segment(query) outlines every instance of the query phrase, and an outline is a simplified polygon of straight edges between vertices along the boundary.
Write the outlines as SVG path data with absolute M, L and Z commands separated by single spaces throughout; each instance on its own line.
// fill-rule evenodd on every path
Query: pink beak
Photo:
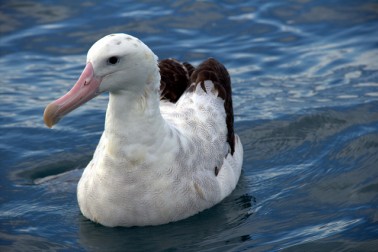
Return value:
M 45 109 L 44 114 L 44 121 L 46 125 L 50 128 L 60 120 L 64 116 L 93 98 L 100 94 L 99 89 L 102 79 L 94 75 L 94 70 L 92 64 L 88 62 L 77 82 L 67 94 L 49 104 Z

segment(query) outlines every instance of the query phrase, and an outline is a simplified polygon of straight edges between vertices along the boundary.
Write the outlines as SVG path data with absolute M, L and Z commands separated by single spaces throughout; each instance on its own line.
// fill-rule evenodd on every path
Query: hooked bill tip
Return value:
M 44 117 L 44 122 L 47 127 L 52 128 L 52 126 L 56 124 L 59 120 L 59 118 L 57 112 L 59 108 L 59 106 L 53 103 L 50 103 L 45 109 L 43 119 Z

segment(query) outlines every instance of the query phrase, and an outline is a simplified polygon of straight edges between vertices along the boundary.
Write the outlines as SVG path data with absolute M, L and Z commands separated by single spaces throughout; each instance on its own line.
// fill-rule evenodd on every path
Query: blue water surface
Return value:
M 378 243 L 378 6 L 376 1 L 339 0 L 205 1 L 182 0 L 178 1 L 39 1 L 18 0 L 0 2 L 0 251 L 279 251 L 376 251 Z M 197 64 L 211 56 L 226 64 L 232 79 L 236 133 L 240 135 L 245 150 L 242 176 L 235 191 L 218 205 L 186 220 L 155 227 L 106 228 L 88 221 L 81 215 L 76 200 L 76 185 L 97 144 L 103 129 L 107 95 L 101 95 L 67 116 L 53 130 L 44 126 L 42 116 L 45 105 L 67 92 L 79 76 L 85 64 L 86 52 L 94 42 L 105 35 L 118 32 L 128 33 L 140 38 L 162 59 L 171 57 Z

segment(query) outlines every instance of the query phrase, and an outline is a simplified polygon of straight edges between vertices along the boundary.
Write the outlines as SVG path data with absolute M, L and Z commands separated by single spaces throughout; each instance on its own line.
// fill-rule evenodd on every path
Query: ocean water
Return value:
M 339 0 L 213 1 L 39 1 L 18 0 L 0 2 L 0 251 L 251 251 L 376 251 L 378 244 L 378 4 L 374 1 Z M 239 184 L 233 193 L 218 205 L 186 220 L 155 227 L 106 228 L 86 220 L 80 213 L 76 200 L 76 185 L 97 144 L 103 129 L 107 95 L 101 95 L 67 116 L 52 130 L 43 125 L 43 109 L 48 103 L 64 94 L 74 84 L 85 64 L 86 52 L 93 43 L 106 34 L 123 32 L 139 37 L 162 59 L 171 57 L 197 64 L 209 57 L 217 58 L 228 68 L 232 79 L 236 131 L 240 136 L 245 149 L 243 169 Z

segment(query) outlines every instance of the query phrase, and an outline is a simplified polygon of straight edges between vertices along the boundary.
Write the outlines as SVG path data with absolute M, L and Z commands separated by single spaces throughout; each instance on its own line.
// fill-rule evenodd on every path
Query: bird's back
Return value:
M 231 83 L 229 75 L 225 67 L 220 63 L 213 59 L 208 59 L 195 69 L 189 63 L 181 64 L 175 60 L 164 60 L 165 68 L 169 67 L 168 61 L 173 61 L 174 67 L 169 69 L 171 77 L 174 74 L 176 80 L 181 81 L 176 85 L 186 86 L 186 89 L 180 94 L 175 92 L 176 102 L 162 96 L 161 108 L 161 112 L 163 116 L 175 130 L 185 137 L 181 139 L 182 153 L 178 156 L 182 159 L 179 163 L 187 163 L 193 166 L 186 169 L 197 170 L 196 179 L 205 181 L 204 176 L 209 180 L 217 181 L 219 186 L 219 190 L 213 198 L 217 201 L 221 200 L 229 194 L 235 187 L 239 178 L 243 159 L 243 150 L 242 145 L 238 136 L 234 134 Z M 173 78 L 170 78 L 171 82 L 169 85 L 165 85 L 162 91 L 166 94 L 173 93 L 166 87 L 174 87 Z M 161 68 L 161 73 L 163 77 L 167 71 Z

